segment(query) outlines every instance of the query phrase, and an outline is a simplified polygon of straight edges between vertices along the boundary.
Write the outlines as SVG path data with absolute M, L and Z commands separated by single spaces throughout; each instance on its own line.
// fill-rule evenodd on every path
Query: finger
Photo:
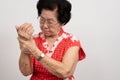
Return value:
M 28 40 L 29 39 L 29 35 L 23 31 L 19 30 L 18 33 L 19 37 L 24 38 L 22 39 Z
M 27 32 L 31 37 L 34 31 L 33 27 L 29 27 L 27 30 Z
M 27 33 L 28 28 L 31 28 L 32 26 L 33 25 L 29 23 L 27 24 L 23 27 L 23 31 Z
M 31 39 L 32 35 L 34 31 L 32 26 L 33 25 L 29 23 L 25 23 L 23 24 L 19 27 L 18 34 L 19 36 L 25 38 L 27 41 L 27 39 Z
M 26 41 L 18 37 L 18 40 L 21 45 L 26 44 Z
M 24 37 L 28 37 L 29 36 L 27 32 L 28 28 L 32 27 L 32 24 L 28 23 L 24 23 L 24 24 L 20 26 L 19 34 Z
M 25 23 L 19 26 L 18 35 L 22 37 L 23 35 L 22 30 L 25 25 L 27 24 Z
M 22 32 L 19 32 L 19 37 L 24 40 L 25 40 L 25 41 L 30 39 L 30 37 L 28 36 L 29 35 Z
M 15 26 L 18 36 L 19 37 L 21 37 L 20 32 L 20 26 L 15 25 L 17 26 Z
M 34 29 L 32 29 L 28 32 L 30 36 L 31 35 L 34 33 Z
M 29 24 L 25 26 L 23 32 L 25 36 L 23 36 L 29 39 L 31 38 L 34 31 L 32 25 L 33 24 Z
M 32 24 L 29 24 L 27 28 L 26 29 L 26 33 L 29 29 L 30 28 L 31 29 L 32 27 L 33 29 Z
M 25 23 L 20 26 L 20 30 L 23 31 L 24 27 L 29 24 L 27 23 Z
M 20 30 L 19 29 L 18 34 L 20 37 L 24 37 L 25 36 L 23 32 Z
M 20 42 L 20 37 L 17 37 L 17 39 L 19 43 L 20 47 L 23 43 Z
M 15 27 L 17 32 L 18 32 L 19 28 L 20 27 L 16 25 Z

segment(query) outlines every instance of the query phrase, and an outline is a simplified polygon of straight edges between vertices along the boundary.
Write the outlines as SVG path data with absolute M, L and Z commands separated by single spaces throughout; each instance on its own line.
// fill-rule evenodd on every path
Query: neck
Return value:
M 56 40 L 58 37 L 58 35 L 54 36 L 46 36 L 45 38 L 48 40 Z

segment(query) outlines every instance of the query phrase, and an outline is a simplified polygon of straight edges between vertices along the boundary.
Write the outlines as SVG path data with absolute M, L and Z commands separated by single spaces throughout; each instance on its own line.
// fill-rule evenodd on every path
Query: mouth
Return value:
M 42 31 L 46 36 L 46 34 L 50 34 L 50 33 L 49 29 L 42 29 Z
M 44 34 L 48 34 L 50 32 L 48 31 L 43 31 Z

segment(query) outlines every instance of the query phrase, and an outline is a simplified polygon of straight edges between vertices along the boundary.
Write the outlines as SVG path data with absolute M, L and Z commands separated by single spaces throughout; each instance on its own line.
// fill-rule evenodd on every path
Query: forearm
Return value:
M 17 26 L 16 28 L 18 36 L 19 45 L 20 45 L 21 52 L 19 60 L 19 68 L 23 75 L 27 76 L 28 75 L 32 73 L 33 69 L 32 61 L 31 61 L 30 57 L 31 51 L 28 49 L 30 48 L 28 48 L 30 43 L 34 43 L 32 40 L 32 35 L 34 31 L 34 30 L 31 24 L 27 23 L 24 24 L 20 26 Z M 30 45 L 31 46 L 33 46 L 33 44 Z M 29 52 L 30 54 L 28 54 Z
M 54 75 L 60 78 L 64 78 L 68 77 L 73 74 L 72 71 L 71 72 L 72 67 L 62 62 L 57 61 L 47 56 L 45 56 L 45 58 L 40 61 L 41 64 L 46 67 L 48 71 L 49 71 Z
M 53 59 L 45 55 L 45 57 L 40 60 L 40 62 L 45 68 L 46 66 L 46 69 L 54 75 L 60 78 L 64 78 L 68 77 L 73 74 L 77 61 L 77 58 L 75 61 L 71 61 L 71 63 L 67 62 L 69 61 L 64 61 L 60 62 Z M 33 55 L 37 58 L 37 56 L 39 56 L 41 52 L 39 51 L 38 50 L 36 54 Z
M 30 56 L 29 54 L 25 54 L 24 52 L 21 52 L 19 62 L 19 68 L 21 72 L 24 76 L 27 76 L 31 74 L 33 70 L 33 66 L 31 61 Z

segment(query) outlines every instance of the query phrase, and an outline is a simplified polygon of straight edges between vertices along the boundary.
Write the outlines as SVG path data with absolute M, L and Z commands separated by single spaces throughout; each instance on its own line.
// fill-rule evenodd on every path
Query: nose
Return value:
M 46 22 L 44 22 L 43 26 L 44 28 L 48 28 L 48 26 Z

